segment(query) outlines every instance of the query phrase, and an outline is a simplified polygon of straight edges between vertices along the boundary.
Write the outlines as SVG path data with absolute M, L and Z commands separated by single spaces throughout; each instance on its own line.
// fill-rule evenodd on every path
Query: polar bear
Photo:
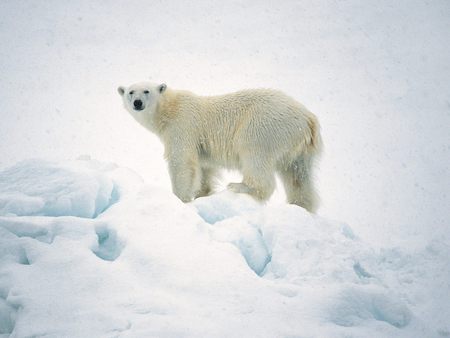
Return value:
M 289 203 L 298 205 L 313 213 L 316 209 L 318 201 L 313 184 L 312 172 L 314 161 L 320 151 L 321 145 L 320 128 L 317 118 L 301 104 L 279 91 L 268 89 L 251 89 L 218 96 L 199 96 L 188 91 L 171 89 L 164 84 L 157 84 L 142 82 L 126 87 L 119 87 L 118 92 L 122 97 L 125 108 L 142 126 L 159 136 L 165 148 L 165 153 L 174 194 L 184 202 L 188 202 L 195 198 L 211 194 L 220 168 L 235 169 L 239 170 L 243 176 L 242 182 L 229 184 L 227 188 L 236 193 L 246 193 L 261 201 L 268 200 L 275 188 L 275 173 L 279 174 L 284 185 L 287 197 Z

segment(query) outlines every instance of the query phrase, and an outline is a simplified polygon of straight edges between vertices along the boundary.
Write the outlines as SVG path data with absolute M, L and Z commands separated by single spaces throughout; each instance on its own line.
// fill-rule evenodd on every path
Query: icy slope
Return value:
M 447 263 L 450 252 L 448 241 L 435 240 L 424 246 L 375 249 L 360 240 L 349 226 L 313 216 L 295 205 L 263 206 L 246 196 L 223 192 L 185 205 L 166 191 L 143 184 L 141 179 L 129 170 L 88 160 L 82 160 L 59 164 L 34 160 L 20 163 L 0 173 L 1 198 L 0 235 L 0 336 L 23 337 L 37 336 L 52 337 L 290 337 L 295 336 L 318 337 L 437 337 L 450 335 L 448 295 L 450 291 Z

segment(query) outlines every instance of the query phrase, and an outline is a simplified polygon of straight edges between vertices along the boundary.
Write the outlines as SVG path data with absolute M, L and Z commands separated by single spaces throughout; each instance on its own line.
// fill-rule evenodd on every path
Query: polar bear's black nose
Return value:
M 142 101 L 138 99 L 134 101 L 134 107 L 137 109 L 141 109 L 142 107 Z

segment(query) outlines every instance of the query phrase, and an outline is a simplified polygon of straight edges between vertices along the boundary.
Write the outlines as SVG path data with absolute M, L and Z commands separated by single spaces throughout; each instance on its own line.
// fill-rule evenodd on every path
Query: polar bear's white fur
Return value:
M 314 212 L 317 206 L 317 198 L 313 187 L 312 174 L 313 162 L 321 147 L 319 124 L 315 116 L 302 105 L 293 99 L 278 91 L 266 89 L 252 89 L 219 96 L 199 96 L 187 91 L 170 89 L 164 84 L 157 85 L 145 82 L 125 87 L 118 88 L 126 109 L 142 125 L 159 136 L 165 147 L 165 156 L 167 160 L 174 194 L 185 202 L 212 193 L 214 180 L 220 168 L 237 169 L 243 173 L 243 181 L 239 183 L 230 183 L 228 189 L 238 193 L 247 193 L 260 200 L 268 200 L 275 187 L 274 173 L 278 173 L 283 181 L 289 203 L 296 204 Z

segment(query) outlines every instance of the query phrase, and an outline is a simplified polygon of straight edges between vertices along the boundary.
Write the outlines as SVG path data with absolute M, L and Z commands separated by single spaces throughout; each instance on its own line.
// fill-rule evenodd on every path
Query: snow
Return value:
M 160 188 L 147 184 L 131 170 L 85 158 L 67 162 L 52 162 L 41 160 L 24 161 L 4 170 L 0 181 L 14 197 L 43 191 L 42 200 L 55 201 L 64 193 L 75 197 L 86 192 L 84 208 L 73 202 L 73 208 L 51 206 L 47 209 L 23 208 L 20 215 L 9 213 L 0 216 L 0 334 L 6 337 L 81 337 L 226 336 L 285 337 L 302 335 L 335 337 L 358 336 L 402 337 L 445 336 L 450 332 L 448 297 L 450 293 L 450 273 L 447 268 L 450 251 L 450 241 L 441 238 L 416 246 L 375 248 L 358 237 L 348 225 L 322 218 L 293 205 L 264 205 L 247 196 L 225 191 L 184 204 L 172 194 Z M 109 191 L 109 201 L 96 216 L 92 211 L 101 190 Z M 117 197 L 111 198 L 112 186 Z
M 0 173 L 0 215 L 7 215 L 30 216 L 34 215 L 51 216 L 75 216 L 92 218 L 99 214 L 113 202 L 115 197 L 114 184 L 110 179 L 101 175 L 89 168 L 79 167 L 65 168 L 61 166 L 56 167 L 51 163 L 47 163 L 34 160 L 29 160 L 20 163 Z
M 199 1 L 63 2 L 51 0 L 30 2 L 2 1 L 0 5 L 0 121 L 0 337 L 46 336 L 51 337 L 246 336 L 259 337 L 450 337 L 449 209 L 450 153 L 450 103 L 448 95 L 450 72 L 450 7 L 448 1 L 280 1 Z M 285 203 L 281 187 L 267 204 L 261 205 L 247 197 L 223 191 L 184 205 L 173 196 L 160 141 L 135 123 L 124 110 L 116 87 L 144 80 L 159 81 L 200 94 L 219 94 L 245 88 L 266 87 L 280 89 L 306 105 L 320 119 L 325 149 L 316 174 L 322 204 L 316 217 Z M 237 173 L 224 173 L 220 187 L 239 177 Z

